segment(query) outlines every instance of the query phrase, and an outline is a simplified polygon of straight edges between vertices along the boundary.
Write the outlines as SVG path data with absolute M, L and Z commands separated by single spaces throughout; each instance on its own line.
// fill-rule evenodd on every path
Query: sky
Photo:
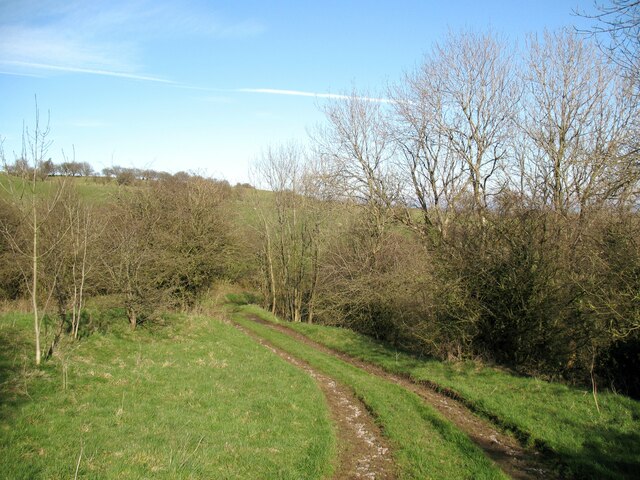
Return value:
M 35 125 L 36 98 L 42 124 L 49 117 L 51 145 L 47 156 L 58 164 L 65 157 L 89 163 L 97 170 L 115 165 L 169 171 L 193 171 L 234 183 L 250 181 L 248 168 L 266 148 L 290 141 L 307 143 L 309 132 L 324 120 L 320 107 L 333 96 L 364 90 L 372 97 L 383 98 L 386 87 L 419 64 L 434 42 L 443 40 L 448 31 L 491 29 L 520 44 L 527 34 L 586 22 L 573 14 L 574 9 L 592 9 L 591 0 L 422 0 L 334 1 L 76 0 L 0 0 L 0 133 L 7 162 L 20 155 L 23 127 Z

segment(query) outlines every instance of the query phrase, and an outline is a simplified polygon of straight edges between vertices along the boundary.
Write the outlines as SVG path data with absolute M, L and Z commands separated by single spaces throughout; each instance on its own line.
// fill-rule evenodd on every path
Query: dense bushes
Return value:
M 522 209 L 488 216 L 484 226 L 461 222 L 453 227 L 449 241 L 436 247 L 426 248 L 416 235 L 400 226 L 393 227 L 372 245 L 372 237 L 356 224 L 337 231 L 323 250 L 320 265 L 316 320 L 323 323 L 342 325 L 414 352 L 446 359 L 480 358 L 508 366 L 522 373 L 588 384 L 594 382 L 638 395 L 636 371 L 640 361 L 638 317 L 640 282 L 638 234 L 639 219 L 636 214 L 613 212 L 590 220 L 586 229 L 579 218 L 558 217 L 554 212 Z
M 23 278 L 21 276 L 21 270 L 19 261 L 13 253 L 15 248 L 13 244 L 12 240 L 17 234 L 21 223 L 20 212 L 9 202 L 4 199 L 0 199 L 0 300 L 12 300 L 18 298 L 24 290 Z
M 121 293 L 124 297 L 125 307 L 132 326 L 166 308 L 185 308 L 193 306 L 199 295 L 211 286 L 212 282 L 225 276 L 232 256 L 232 231 L 228 209 L 225 205 L 230 193 L 229 184 L 196 177 L 183 179 L 171 178 L 152 182 L 147 187 L 123 191 L 115 201 L 109 219 L 109 233 L 103 237 L 103 264 L 115 289 L 112 293 Z
M 6 261 L 0 275 L 0 293 L 3 298 L 12 299 L 31 291 L 34 260 L 37 274 L 37 300 L 41 309 L 59 319 L 59 334 L 66 330 L 76 338 L 82 322 L 81 314 L 87 298 L 97 295 L 117 295 L 127 314 L 131 327 L 155 317 L 167 309 L 188 308 L 218 279 L 226 277 L 237 254 L 228 202 L 232 191 L 227 183 L 195 176 L 174 177 L 169 176 L 161 180 L 153 180 L 144 185 L 120 188 L 115 195 L 100 203 L 78 196 L 73 180 L 38 182 L 38 189 L 26 194 L 19 193 L 27 185 L 20 179 L 7 180 L 17 191 L 7 193 L 0 206 L 3 234 L 0 238 L 0 256 Z M 33 255 L 34 224 L 31 218 L 32 207 L 37 214 L 36 251 Z M 34 201 L 22 202 L 25 196 L 32 196 Z

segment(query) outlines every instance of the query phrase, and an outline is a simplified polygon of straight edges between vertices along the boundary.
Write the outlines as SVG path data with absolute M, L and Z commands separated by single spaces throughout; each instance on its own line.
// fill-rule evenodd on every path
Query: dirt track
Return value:
M 417 394 L 465 433 L 477 445 L 511 478 L 518 479 L 557 478 L 557 474 L 544 462 L 539 453 L 523 448 L 516 439 L 502 432 L 486 420 L 477 416 L 461 403 L 435 390 L 426 384 L 416 383 L 408 378 L 390 373 L 380 368 L 331 349 L 308 338 L 284 326 L 266 322 L 256 316 L 252 315 L 248 318 L 285 334 L 309 346 L 325 353 L 339 358 L 370 373 L 397 384 Z M 338 478 L 392 478 L 381 476 L 361 477 L 335 477 Z M 366 410 L 361 405 L 359 409 Z
M 319 372 L 304 362 L 275 347 L 265 340 L 242 326 L 234 324 L 239 329 L 291 364 L 303 370 L 314 379 L 322 391 L 327 401 L 332 419 L 337 430 L 338 444 L 338 460 L 333 478 L 338 480 L 357 479 L 372 479 L 390 480 L 395 479 L 394 465 L 389 447 L 379 428 L 365 407 L 353 394 L 350 390 L 329 377 Z

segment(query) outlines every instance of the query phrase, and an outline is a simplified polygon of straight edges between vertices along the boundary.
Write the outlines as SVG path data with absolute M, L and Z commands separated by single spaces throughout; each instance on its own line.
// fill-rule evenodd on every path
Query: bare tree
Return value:
M 269 297 L 268 303 L 273 312 L 280 312 L 293 321 L 313 321 L 315 292 L 317 284 L 318 254 L 318 247 L 320 224 L 320 210 L 314 197 L 305 153 L 298 145 L 291 143 L 280 147 L 268 149 L 255 167 L 262 180 L 265 187 L 272 192 L 273 203 L 265 210 L 264 206 L 255 208 L 263 231 L 263 251 L 266 292 Z
M 273 315 L 276 315 L 279 310 L 277 285 L 275 271 L 275 251 L 272 227 L 273 222 L 271 214 L 273 210 L 271 203 L 265 201 L 263 192 L 257 189 L 252 189 L 249 193 L 249 197 L 253 211 L 256 216 L 256 224 L 254 228 L 260 240 L 260 251 L 258 260 L 262 271 L 262 288 L 264 296 L 264 306 L 270 310 Z M 251 174 L 255 182 L 261 182 L 263 163 L 257 163 L 254 167 Z
M 629 90 L 629 83 L 617 76 L 615 71 L 598 52 L 575 34 L 565 32 L 553 33 L 546 32 L 542 41 L 533 36 L 529 42 L 529 64 L 525 79 L 527 91 L 526 106 L 522 109 L 524 130 L 533 144 L 529 175 L 534 178 L 542 204 L 548 204 L 558 213 L 578 212 L 624 196 L 625 190 L 633 187 L 638 177 L 638 167 L 633 160 L 634 140 L 628 136 L 634 134 L 631 126 L 637 112 L 637 106 Z
M 404 203 L 407 207 L 402 218 L 405 224 L 418 229 L 424 237 L 431 237 L 433 232 L 442 237 L 446 236 L 447 228 L 451 221 L 458 203 L 465 190 L 467 179 L 465 175 L 465 165 L 462 159 L 452 151 L 449 133 L 443 128 L 445 115 L 444 98 L 445 89 L 443 79 L 434 63 L 427 61 L 413 73 L 405 75 L 403 81 L 396 85 L 391 92 L 395 116 L 390 123 L 390 129 L 403 160 L 400 169 L 403 173 L 404 181 L 410 186 Z M 421 222 L 417 222 L 413 210 L 417 205 L 422 213 Z
M 520 91 L 511 57 L 504 42 L 491 33 L 479 34 L 466 32 L 458 34 L 450 33 L 445 42 L 435 46 L 424 70 L 425 75 L 441 77 L 437 80 L 431 79 L 431 83 L 437 82 L 439 93 L 438 115 L 434 117 L 441 138 L 446 138 L 447 154 L 457 157 L 456 161 L 463 162 L 472 200 L 472 209 L 483 217 L 483 212 L 489 204 L 489 196 L 501 190 L 502 182 L 499 176 L 508 157 L 514 118 L 520 96 Z
M 579 30 L 579 32 L 595 37 L 597 43 L 602 51 L 626 72 L 626 76 L 637 83 L 640 76 L 640 0 L 611 0 L 605 3 L 594 1 L 596 13 L 588 13 L 584 11 L 577 11 L 578 15 L 596 21 L 589 30 Z
M 30 295 L 34 320 L 35 352 L 35 365 L 40 365 L 42 356 L 41 345 L 41 311 L 39 303 L 40 297 L 40 279 L 41 263 L 49 257 L 56 243 L 60 241 L 65 233 L 59 229 L 53 244 L 42 245 L 40 241 L 43 228 L 49 218 L 65 188 L 65 182 L 59 182 L 51 196 L 43 195 L 37 191 L 37 181 L 40 174 L 40 170 L 52 142 L 49 138 L 50 131 L 49 120 L 44 127 L 40 120 L 40 114 L 36 99 L 35 122 L 32 129 L 25 127 L 23 133 L 21 159 L 30 167 L 21 170 L 21 179 L 17 182 L 10 182 L 4 187 L 9 189 L 12 197 L 19 203 L 19 207 L 23 214 L 21 222 L 29 237 L 29 241 L 25 242 L 20 236 L 14 236 L 3 224 L 3 233 L 10 243 L 15 254 L 29 260 L 29 270 L 23 269 L 22 275 Z
M 58 262 L 49 269 L 49 281 L 52 285 L 61 319 L 61 327 L 58 337 L 62 332 L 63 323 L 69 322 L 71 336 L 77 340 L 86 297 L 89 278 L 99 259 L 95 248 L 99 238 L 105 229 L 107 225 L 99 220 L 92 205 L 82 202 L 75 188 L 69 188 L 65 194 L 60 199 L 56 221 L 58 228 L 63 228 L 66 233 L 64 240 L 60 242 L 53 252 Z
M 327 121 L 327 126 L 316 133 L 314 139 L 316 153 L 323 163 L 322 176 L 325 190 L 333 192 L 332 196 L 337 199 L 352 201 L 364 208 L 371 233 L 374 238 L 380 237 L 392 219 L 390 208 L 399 198 L 398 180 L 391 161 L 394 153 L 394 145 L 388 132 L 386 119 L 387 111 L 386 104 L 373 100 L 369 95 L 360 95 L 354 91 L 348 98 L 327 103 L 323 108 Z

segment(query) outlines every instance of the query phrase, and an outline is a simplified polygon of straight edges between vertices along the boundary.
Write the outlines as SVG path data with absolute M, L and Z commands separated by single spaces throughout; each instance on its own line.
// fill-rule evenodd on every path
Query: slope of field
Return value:
M 13 314 L 0 316 L 0 478 L 24 479 L 87 478 L 324 478 L 332 473 L 335 454 L 335 439 L 323 395 L 308 375 L 282 360 L 231 326 L 219 321 L 202 318 L 171 318 L 171 325 L 149 331 L 143 328 L 132 333 L 125 329 L 104 334 L 95 334 L 74 345 L 67 345 L 38 371 L 30 363 L 32 345 L 29 316 Z
M 62 182 L 66 185 L 75 187 L 80 197 L 92 204 L 102 204 L 122 188 L 113 180 L 109 181 L 99 177 L 50 177 L 43 181 L 37 180 L 35 187 L 35 193 L 40 196 L 51 196 Z M 20 178 L 0 173 L 0 198 L 4 197 L 7 198 L 12 197 L 17 198 L 24 192 L 28 192 L 31 187 L 31 183 Z
M 624 396 L 606 392 L 598 395 L 600 413 L 597 409 L 591 392 L 532 378 L 515 376 L 503 371 L 470 363 L 448 363 L 417 359 L 346 329 L 280 322 L 314 340 L 335 350 L 382 367 L 388 371 L 405 375 L 418 382 L 425 382 L 462 400 L 471 408 L 517 434 L 524 441 L 552 451 L 566 467 L 565 475 L 575 474 L 578 478 L 636 478 L 640 469 L 640 403 Z M 249 306 L 244 309 L 271 321 L 279 321 L 259 308 Z

